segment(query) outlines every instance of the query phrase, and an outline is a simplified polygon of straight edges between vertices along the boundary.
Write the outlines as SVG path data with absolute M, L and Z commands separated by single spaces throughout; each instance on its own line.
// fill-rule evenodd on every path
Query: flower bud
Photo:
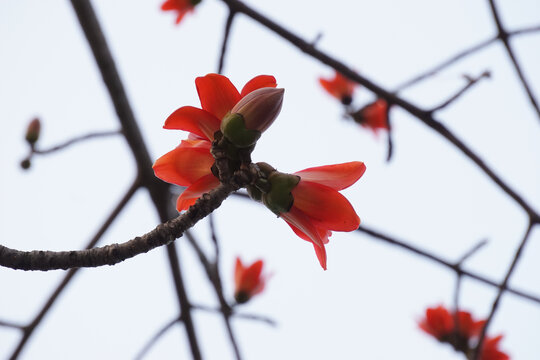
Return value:
M 243 97 L 232 109 L 230 114 L 226 115 L 221 124 L 221 130 L 225 137 L 239 147 L 246 147 L 254 144 L 258 139 L 261 133 L 267 129 L 273 122 L 280 112 L 282 105 L 284 89 L 279 89 L 267 87 L 255 90 Z
M 41 127 L 39 118 L 35 118 L 28 124 L 27 128 L 25 138 L 28 143 L 32 146 L 36 143 L 39 137 L 40 133 L 40 129 Z
M 269 192 L 262 195 L 262 199 L 267 208 L 279 216 L 281 213 L 285 213 L 289 211 L 293 205 L 294 199 L 291 192 L 298 184 L 300 180 L 299 176 L 274 171 L 269 175 L 268 180 L 271 184 L 271 188 Z

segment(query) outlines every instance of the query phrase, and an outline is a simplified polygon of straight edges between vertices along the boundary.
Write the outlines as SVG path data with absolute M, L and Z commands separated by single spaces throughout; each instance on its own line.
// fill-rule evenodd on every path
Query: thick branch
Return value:
M 88 250 L 55 252 L 51 251 L 20 251 L 8 248 L 0 245 L 0 265 L 14 269 L 27 270 L 45 270 L 66 269 L 80 267 L 96 267 L 106 265 L 113 265 L 132 257 L 149 251 L 157 247 L 168 244 L 181 236 L 184 232 L 221 205 L 222 201 L 238 188 L 223 184 L 208 194 L 204 194 L 189 210 L 176 218 L 159 225 L 149 233 L 121 244 L 114 244 Z

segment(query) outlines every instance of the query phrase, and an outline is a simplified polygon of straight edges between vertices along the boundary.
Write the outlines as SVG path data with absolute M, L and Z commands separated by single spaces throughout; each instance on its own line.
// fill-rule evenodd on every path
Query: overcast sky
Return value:
M 357 160 L 366 162 L 367 172 L 353 187 L 344 191 L 365 225 L 454 261 L 484 238 L 489 243 L 466 263 L 466 268 L 500 282 L 526 229 L 527 215 L 472 163 L 445 140 L 399 108 L 392 109 L 394 158 L 386 163 L 386 136 L 378 137 L 342 117 L 343 108 L 318 86 L 318 76 L 331 77 L 333 71 L 241 14 L 234 21 L 224 72 L 239 89 L 256 74 L 272 74 L 286 91 L 281 115 L 258 143 L 253 157 L 288 173 L 319 165 Z M 28 151 L 23 139 L 26 123 L 36 115 L 42 119 L 41 147 L 48 147 L 81 134 L 119 128 L 119 123 L 90 51 L 68 1 L 0 1 L 0 244 L 17 249 L 69 250 L 83 248 L 132 183 L 137 169 L 122 137 L 89 141 L 50 155 L 35 158 L 29 172 L 18 166 Z M 232 298 L 234 257 L 239 254 L 247 262 L 262 258 L 271 277 L 265 292 L 244 306 L 244 311 L 273 318 L 278 327 L 236 318 L 233 323 L 244 359 L 462 359 L 461 355 L 418 330 L 417 322 L 427 306 L 452 305 L 456 275 L 432 262 L 358 233 L 334 233 L 328 246 L 328 271 L 321 270 L 311 245 L 295 236 L 288 226 L 260 204 L 232 197 L 217 210 L 215 220 L 222 249 L 221 269 L 228 298 Z M 388 90 L 468 47 L 494 36 L 496 29 L 486 0 L 438 2 L 424 0 L 328 1 L 245 1 L 308 41 L 322 34 L 318 46 Z M 200 106 L 193 79 L 216 70 L 227 8 L 220 0 L 205 0 L 177 27 L 172 14 L 159 11 L 160 1 L 93 1 L 153 160 L 175 147 L 186 133 L 161 129 L 166 116 L 182 105 Z M 159 328 L 178 315 L 178 306 L 164 249 L 157 249 L 117 265 L 81 271 L 34 334 L 20 359 L 132 359 Z M 462 75 L 477 76 L 487 69 L 493 74 L 436 117 L 459 136 L 538 211 L 540 207 L 540 122 L 526 97 L 502 44 L 496 43 L 400 94 L 412 103 L 425 109 L 445 101 L 466 83 Z M 24 323 L 31 320 L 64 275 L 64 271 L 24 272 L 0 268 L 0 320 Z M 539 359 L 540 305 L 506 293 L 488 334 L 506 334 L 500 346 L 517 360 Z M 139 191 L 99 244 L 122 242 L 152 230 L 159 220 L 146 192 Z M 205 360 L 233 358 L 220 315 L 195 311 L 195 324 Z M 217 301 L 189 244 L 182 239 L 177 243 L 189 293 L 195 304 L 214 306 Z M 540 230 L 535 229 L 510 285 L 539 296 Z M 535 94 L 540 98 L 540 32 L 514 38 L 512 42 Z M 535 0 L 498 1 L 505 25 L 511 30 L 540 24 L 540 4 Z M 488 315 L 496 290 L 475 281 L 464 279 L 460 303 L 480 318 Z M 175 326 L 153 348 L 146 359 L 189 359 L 190 354 L 182 326 Z M 8 357 L 20 337 L 18 331 L 0 327 L 0 357 Z M 198 241 L 211 253 L 208 222 L 204 219 L 193 228 Z M 366 89 L 357 89 L 354 106 L 360 107 L 374 98 Z

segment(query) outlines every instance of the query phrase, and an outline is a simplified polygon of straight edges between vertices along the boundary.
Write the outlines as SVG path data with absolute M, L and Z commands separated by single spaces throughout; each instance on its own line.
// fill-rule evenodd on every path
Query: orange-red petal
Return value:
M 324 270 L 327 270 L 327 258 L 326 251 L 324 246 L 320 247 L 314 244 L 313 245 L 314 249 L 316 253 L 316 255 L 321 266 Z
M 240 99 L 241 97 L 237 90 L 227 77 L 217 74 L 209 74 L 203 77 L 198 77 L 195 81 L 202 108 L 214 115 L 217 119 L 222 120 L 225 115 L 229 112 Z
M 182 193 L 177 200 L 177 210 L 180 211 L 185 210 L 195 203 L 198 198 L 203 194 L 208 192 L 217 187 L 220 183 L 218 179 L 214 175 L 210 173 L 209 175 L 206 175 L 200 178 L 187 188 Z
M 214 139 L 213 134 L 219 130 L 221 120 L 205 110 L 189 106 L 184 106 L 173 112 L 166 120 L 164 126 L 165 129 L 172 129 L 188 131 L 210 141 Z
M 330 230 L 341 231 L 353 231 L 357 229 L 361 221 L 350 203 L 345 197 L 335 190 L 329 187 L 315 183 L 301 180 L 296 187 L 291 191 L 294 198 L 293 208 L 297 208 L 311 219 L 317 227 L 322 227 Z
M 241 92 L 241 97 L 243 97 L 255 90 L 266 87 L 270 87 L 275 88 L 277 85 L 276 79 L 270 75 L 260 75 L 255 77 L 246 83 Z
M 312 220 L 301 211 L 294 206 L 293 206 L 288 213 L 280 213 L 280 217 L 284 219 L 294 230 L 295 228 L 305 235 L 307 237 L 301 237 L 312 242 L 318 246 L 323 246 L 324 242 L 319 233 L 316 226 L 313 224 Z
M 196 142 L 196 146 L 190 146 L 188 141 L 183 141 L 181 145 L 157 159 L 153 166 L 154 173 L 159 178 L 167 182 L 183 186 L 189 186 L 202 177 L 211 173 L 211 167 L 214 163 L 214 159 L 205 145 L 206 141 L 202 141 Z
M 327 186 L 338 191 L 346 188 L 352 185 L 364 174 L 366 167 L 363 162 L 354 161 L 346 163 L 331 165 L 310 168 L 294 173 L 301 177 L 303 181 L 315 182 L 316 183 Z
M 240 261 L 238 257 L 235 272 L 235 279 L 236 291 L 243 291 L 251 295 L 261 292 L 263 289 L 263 283 L 260 277 L 262 272 L 263 264 L 263 260 L 258 260 L 248 267 L 244 267 Z

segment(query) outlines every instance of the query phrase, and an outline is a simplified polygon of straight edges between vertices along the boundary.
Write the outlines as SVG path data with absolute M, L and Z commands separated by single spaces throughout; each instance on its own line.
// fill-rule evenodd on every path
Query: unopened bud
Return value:
M 28 159 L 24 159 L 20 164 L 21 168 L 25 170 L 29 169 L 31 165 L 31 161 Z
M 279 89 L 267 87 L 255 90 L 245 96 L 233 107 L 230 114 L 226 115 L 221 124 L 221 130 L 226 138 L 239 147 L 245 147 L 253 145 L 264 131 L 272 124 L 280 112 L 283 100 L 284 89 Z
M 281 213 L 285 213 L 289 211 L 293 205 L 294 201 L 294 198 L 291 192 L 298 184 L 300 180 L 300 177 L 296 175 L 287 174 L 276 171 L 273 171 L 268 178 L 271 185 L 271 190 L 267 193 L 262 195 L 262 199 L 267 208 L 279 216 Z
M 26 133 L 25 138 L 28 143 L 33 146 L 37 141 L 39 137 L 40 133 L 40 129 L 41 127 L 39 118 L 35 118 L 28 124 Z

